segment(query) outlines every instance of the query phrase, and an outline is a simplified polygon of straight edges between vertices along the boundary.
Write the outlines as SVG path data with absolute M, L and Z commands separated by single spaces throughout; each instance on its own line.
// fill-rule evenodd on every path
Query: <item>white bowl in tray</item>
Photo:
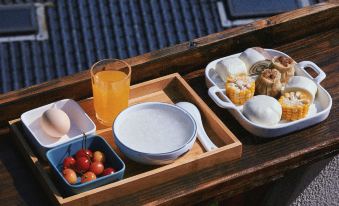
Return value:
M 129 158 L 139 163 L 153 165 L 161 165 L 171 163 L 191 149 L 196 139 L 197 133 L 197 127 L 193 118 L 188 112 L 177 106 L 165 103 L 155 102 L 148 102 L 130 106 L 119 114 L 114 122 L 112 130 L 114 134 L 116 146 Z
M 78 103 L 71 99 L 64 99 L 59 101 L 27 111 L 21 115 L 21 120 L 24 126 L 24 129 L 28 137 L 28 139 L 33 145 L 40 156 L 46 159 L 46 152 L 50 149 L 60 145 L 74 140 L 83 137 L 83 133 L 90 135 L 95 134 L 96 128 L 95 124 L 83 110 Z M 48 135 L 44 132 L 40 125 L 40 119 L 43 113 L 47 110 L 53 108 L 60 109 L 66 113 L 70 119 L 71 127 L 67 134 L 66 134 L 60 138 L 55 138 Z
M 226 95 L 224 83 L 215 71 L 216 64 L 220 61 L 228 58 L 240 56 L 240 53 L 221 58 L 213 61 L 208 64 L 205 70 L 205 78 L 208 89 L 208 93 L 212 100 L 220 107 L 229 110 L 231 113 L 243 127 L 251 133 L 258 136 L 265 137 L 275 137 L 290 133 L 310 126 L 318 123 L 324 120 L 328 117 L 332 104 L 332 99 L 328 92 L 319 84 L 325 79 L 326 75 L 315 63 L 308 61 L 303 61 L 296 64 L 295 69 L 295 75 L 300 76 L 304 76 L 315 82 L 318 88 L 314 102 L 310 107 L 308 115 L 304 118 L 291 122 L 285 121 L 281 121 L 277 124 L 273 126 L 265 126 L 254 123 L 245 117 L 242 112 L 244 106 L 237 106 L 231 102 L 229 98 Z M 289 57 L 287 54 L 273 49 L 265 49 L 271 56 L 284 56 Z M 303 68 L 307 67 L 312 68 L 318 75 L 314 78 Z

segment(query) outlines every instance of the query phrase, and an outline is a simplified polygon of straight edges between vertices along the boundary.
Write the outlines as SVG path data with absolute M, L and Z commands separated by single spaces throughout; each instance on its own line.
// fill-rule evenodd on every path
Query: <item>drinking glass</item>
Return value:
M 106 126 L 111 126 L 117 115 L 124 109 L 128 107 L 128 102 L 130 86 L 131 72 L 131 66 L 126 62 L 122 60 L 114 59 L 107 59 L 96 62 L 91 68 L 91 79 L 92 85 L 94 106 L 96 114 L 96 117 L 100 123 Z

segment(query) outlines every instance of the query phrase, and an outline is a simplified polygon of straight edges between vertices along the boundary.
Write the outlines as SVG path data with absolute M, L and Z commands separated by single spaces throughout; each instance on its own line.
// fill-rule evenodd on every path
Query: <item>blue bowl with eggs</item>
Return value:
M 107 175 L 98 177 L 94 180 L 88 182 L 82 183 L 80 181 L 81 177 L 78 175 L 76 184 L 69 184 L 63 176 L 62 172 L 64 159 L 69 156 L 75 156 L 76 152 L 82 148 L 83 139 L 81 138 L 76 140 L 59 146 L 49 150 L 46 154 L 48 162 L 56 178 L 57 184 L 60 191 L 66 195 L 72 195 L 87 191 L 103 185 L 117 181 L 122 179 L 124 174 L 125 168 L 125 164 L 104 139 L 97 135 L 87 137 L 86 144 L 86 148 L 92 151 L 100 151 L 104 153 L 106 158 L 105 165 L 104 163 L 105 168 L 110 167 L 115 168 L 115 173 Z

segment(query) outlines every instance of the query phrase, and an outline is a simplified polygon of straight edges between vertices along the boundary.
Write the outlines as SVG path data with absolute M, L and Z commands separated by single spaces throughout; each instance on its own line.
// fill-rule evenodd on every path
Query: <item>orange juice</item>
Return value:
M 128 104 L 130 77 L 125 73 L 121 71 L 109 70 L 96 72 L 92 78 L 92 83 L 94 103 L 94 107 L 96 112 L 96 116 L 99 121 L 103 124 L 107 126 L 111 126 L 116 117 L 123 109 L 127 108 Z

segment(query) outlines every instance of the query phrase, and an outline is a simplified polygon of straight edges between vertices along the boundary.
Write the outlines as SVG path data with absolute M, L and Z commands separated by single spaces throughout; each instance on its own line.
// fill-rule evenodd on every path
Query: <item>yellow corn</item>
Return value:
M 281 103 L 282 109 L 282 118 L 283 120 L 292 121 L 300 119 L 305 117 L 308 113 L 310 104 L 308 103 L 304 103 L 300 105 L 295 105 L 285 104 L 284 102 L 285 96 L 281 96 L 279 100 L 280 105 Z
M 228 78 L 225 86 L 226 88 L 226 94 L 232 102 L 236 105 L 240 105 L 244 104 L 247 100 L 253 97 L 255 89 L 255 83 L 253 80 L 250 84 L 250 87 L 248 88 L 246 87 L 242 89 L 241 90 L 236 88 L 233 84 L 235 80 L 233 79 L 235 78 Z

